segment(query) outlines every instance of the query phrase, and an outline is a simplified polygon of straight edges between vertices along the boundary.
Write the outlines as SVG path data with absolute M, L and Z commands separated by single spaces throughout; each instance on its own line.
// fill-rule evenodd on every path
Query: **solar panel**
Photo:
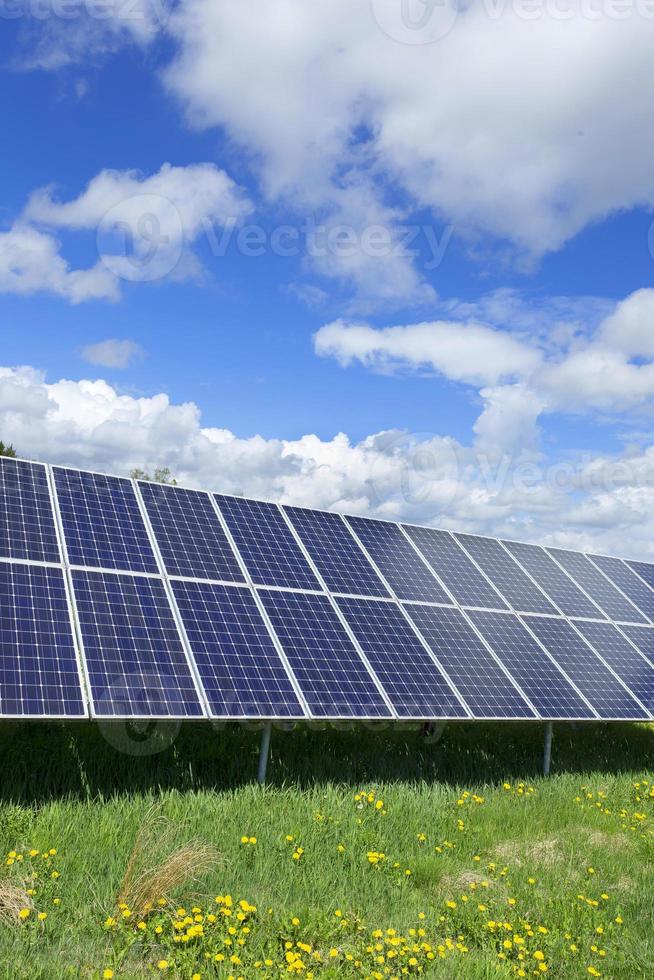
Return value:
M 598 566 L 638 608 L 650 621 L 654 621 L 654 591 L 646 584 L 640 578 L 626 563 L 617 558 L 595 555 L 588 555 L 592 562 Z
M 654 565 L 646 562 L 636 561 L 631 560 L 627 562 L 631 569 L 637 573 L 650 587 L 654 588 Z
M 157 573 L 158 569 L 132 483 L 128 479 L 56 467 L 52 467 L 70 565 Z
M 404 536 L 398 525 L 380 521 L 357 517 L 348 517 L 347 520 L 398 598 L 428 602 L 436 602 L 451 605 L 450 598 Z
M 369 672 L 327 597 L 322 595 L 262 590 L 260 594 L 271 622 L 313 716 L 331 718 L 383 718 L 391 715 Z
M 507 610 L 508 607 L 499 594 L 480 572 L 449 532 L 411 525 L 403 525 L 404 529 L 414 542 L 428 562 L 457 601 L 464 606 L 473 606 Z
M 534 718 L 534 713 L 492 656 L 458 609 L 410 604 L 405 608 L 470 709 L 475 718 Z
M 543 593 L 527 576 L 497 540 L 468 534 L 455 534 L 457 539 L 496 587 L 500 593 L 516 611 L 530 612 L 556 613 L 555 609 Z
M 575 624 L 597 652 L 609 665 L 648 710 L 654 707 L 654 669 L 650 663 L 640 655 L 616 627 L 609 622 L 592 622 L 582 621 Z
M 650 627 L 628 626 L 624 626 L 620 628 L 638 648 L 648 660 L 654 666 L 654 630 Z
M 163 583 L 158 578 L 73 570 L 73 586 L 83 643 L 83 654 L 90 683 L 93 711 L 96 717 L 129 717 L 138 718 L 161 717 L 202 717 L 204 713 Z
M 538 546 L 508 541 L 502 542 L 565 615 L 601 619 L 605 618 L 600 609 L 588 598 L 547 553 L 544 549 Z
M 58 544 L 46 468 L 41 464 L 24 462 L 6 457 L 0 457 L 0 556 L 7 558 L 59 563 L 61 559 Z
M 525 616 L 524 620 L 548 651 L 562 667 L 603 719 L 608 720 L 642 719 L 648 717 L 634 699 L 565 619 Z
M 484 611 L 471 611 L 470 617 L 501 661 L 518 683 L 542 718 L 559 719 L 582 719 L 595 717 L 594 713 L 559 668 L 547 655 L 515 615 Z
M 0 715 L 7 717 L 82 717 L 86 715 L 69 609 L 66 594 L 63 571 L 58 568 L 0 562 Z
M 213 506 L 208 494 L 167 485 L 141 482 L 139 487 L 166 570 L 171 575 L 231 582 L 244 582 L 244 576 Z
M 367 599 L 339 598 L 337 602 L 399 717 L 428 719 L 466 717 L 466 712 L 443 675 L 423 646 L 400 609 L 395 603 Z
M 172 587 L 191 648 L 213 717 L 224 718 L 263 717 L 268 718 L 302 718 L 304 713 L 279 654 L 271 638 L 255 600 L 249 588 L 174 580 Z
M 563 549 L 549 548 L 547 550 L 581 586 L 584 590 L 603 610 L 610 618 L 619 621 L 638 623 L 648 621 L 639 612 L 591 562 L 584 554 Z
M 330 591 L 336 593 L 388 597 L 389 593 L 371 564 L 355 540 L 341 517 L 337 514 L 309 510 L 304 508 L 285 506 L 285 510 Z
M 256 584 L 321 591 L 321 586 L 278 508 L 274 504 L 215 494 L 215 498 L 250 575 Z

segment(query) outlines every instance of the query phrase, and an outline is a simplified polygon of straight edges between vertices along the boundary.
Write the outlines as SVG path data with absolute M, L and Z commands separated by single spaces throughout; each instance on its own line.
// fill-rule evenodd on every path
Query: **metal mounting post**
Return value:
M 260 747 L 257 782 L 261 785 L 265 783 L 272 729 L 272 724 L 267 722 L 262 731 Z
M 544 752 L 543 763 L 543 775 L 548 776 L 550 772 L 551 754 L 552 744 L 553 726 L 552 722 L 547 722 L 545 728 Z

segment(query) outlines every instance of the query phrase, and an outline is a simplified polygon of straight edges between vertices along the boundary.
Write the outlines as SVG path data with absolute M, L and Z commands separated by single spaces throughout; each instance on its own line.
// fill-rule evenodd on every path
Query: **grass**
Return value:
M 650 978 L 654 956 L 654 796 L 648 783 L 653 734 L 647 725 L 555 725 L 552 776 L 541 779 L 542 726 L 451 724 L 438 744 L 427 744 L 412 730 L 275 731 L 267 787 L 255 785 L 259 735 L 241 728 L 188 725 L 157 755 L 128 755 L 115 750 L 128 737 L 122 728 L 102 731 L 96 725 L 4 724 L 0 728 L 0 852 L 7 856 L 0 877 L 0 978 L 133 977 L 269 978 L 293 975 L 309 978 L 422 976 L 477 978 L 524 976 Z M 150 746 L 147 731 L 129 744 Z

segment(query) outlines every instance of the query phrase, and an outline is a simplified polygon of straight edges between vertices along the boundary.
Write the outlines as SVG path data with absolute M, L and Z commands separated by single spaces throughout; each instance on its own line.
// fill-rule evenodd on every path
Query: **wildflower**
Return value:
M 26 919 L 30 916 L 31 912 L 32 911 L 28 908 L 21 908 L 19 912 L 19 916 L 21 920 L 25 920 Z
M 162 971 L 167 969 L 169 965 L 167 960 L 163 959 L 162 959 L 158 961 L 157 966 Z
M 47 917 L 47 912 L 43 911 L 38 913 L 38 917 L 39 921 L 44 921 Z
M 108 968 L 103 971 L 103 972 L 102 976 L 104 980 L 110 980 L 114 977 L 114 973 L 112 969 Z

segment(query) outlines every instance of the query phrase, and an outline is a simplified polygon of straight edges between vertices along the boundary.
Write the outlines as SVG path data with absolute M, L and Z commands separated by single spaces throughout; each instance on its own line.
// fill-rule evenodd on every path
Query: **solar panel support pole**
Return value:
M 551 757 L 553 726 L 552 722 L 547 722 L 545 728 L 544 752 L 543 763 L 543 772 L 544 776 L 548 776 L 550 772 Z
M 257 782 L 261 785 L 265 783 L 272 729 L 272 724 L 267 722 L 262 731 L 259 758 Z

